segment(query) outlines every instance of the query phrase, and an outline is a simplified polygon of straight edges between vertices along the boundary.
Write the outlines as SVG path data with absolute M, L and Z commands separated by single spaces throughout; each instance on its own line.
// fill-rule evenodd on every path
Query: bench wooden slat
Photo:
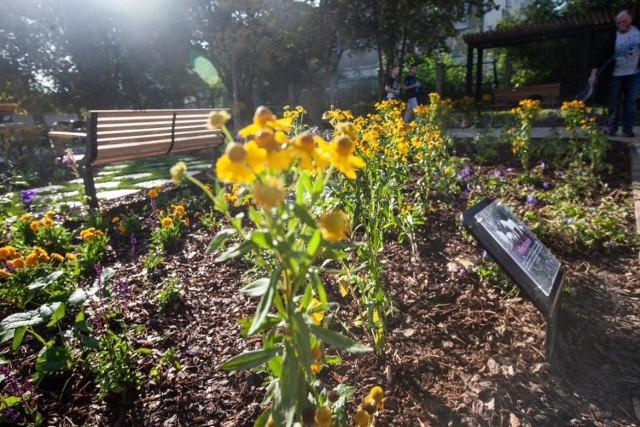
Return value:
M 93 178 L 93 166 L 128 160 L 213 148 L 224 143 L 224 137 L 221 131 L 208 129 L 206 124 L 209 114 L 217 109 L 187 109 L 185 110 L 95 110 L 88 113 L 86 133 L 78 132 L 52 131 L 48 133 L 58 152 L 64 150 L 63 140 L 82 138 L 86 144 L 84 157 L 78 160 L 78 164 L 83 167 L 83 176 L 85 183 L 85 191 L 92 207 L 97 207 L 96 193 Z

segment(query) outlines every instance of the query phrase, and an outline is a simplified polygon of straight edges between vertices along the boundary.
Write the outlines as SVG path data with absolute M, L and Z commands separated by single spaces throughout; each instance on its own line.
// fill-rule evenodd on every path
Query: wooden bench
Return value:
M 546 106 L 557 106 L 560 102 L 560 83 L 553 83 L 551 84 L 546 84 L 509 88 L 499 88 L 494 90 L 494 106 L 501 107 L 517 107 L 520 100 L 527 99 L 539 100 L 541 105 Z
M 222 131 L 208 129 L 206 124 L 209 114 L 215 109 L 184 109 L 182 110 L 116 110 L 90 111 L 86 117 L 86 132 L 49 131 L 48 135 L 52 140 L 54 146 L 59 146 L 66 140 L 81 138 L 84 142 L 84 155 L 76 160 L 82 171 L 86 195 L 92 208 L 98 208 L 98 203 L 93 175 L 94 167 L 116 162 L 212 148 L 223 144 L 224 138 Z

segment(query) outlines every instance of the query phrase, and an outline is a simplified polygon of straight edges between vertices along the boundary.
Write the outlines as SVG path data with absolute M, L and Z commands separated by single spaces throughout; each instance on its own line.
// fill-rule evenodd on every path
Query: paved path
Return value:
M 154 158 L 149 158 L 142 161 L 128 161 L 115 163 L 103 166 L 95 175 L 95 183 L 98 200 L 107 200 L 121 197 L 171 182 L 169 169 L 179 161 L 184 161 L 188 166 L 187 172 L 190 176 L 212 168 L 212 161 L 187 155 L 171 155 Z M 63 185 L 52 185 L 35 189 L 37 195 L 40 200 L 37 204 L 45 210 L 54 209 L 63 205 L 70 207 L 76 207 L 84 204 L 80 201 L 84 196 L 84 190 L 77 191 L 78 185 L 83 186 L 83 179 L 74 179 Z M 39 209 L 36 205 L 34 209 Z

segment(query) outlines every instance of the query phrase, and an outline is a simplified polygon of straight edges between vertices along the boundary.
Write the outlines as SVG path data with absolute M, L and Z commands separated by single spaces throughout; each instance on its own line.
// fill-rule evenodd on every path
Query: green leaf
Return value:
M 43 278 L 39 278 L 33 281 L 28 287 L 29 290 L 41 289 L 45 288 L 55 282 L 58 278 L 64 274 L 64 272 L 60 270 L 54 272 Z
M 136 348 L 135 353 L 146 355 L 152 354 L 153 352 L 153 350 L 148 348 L 142 347 L 141 347 L 137 349 Z
M 322 236 L 320 231 L 319 230 L 315 230 L 315 231 L 308 243 L 307 252 L 308 255 L 312 257 L 315 255 L 322 242 Z
M 283 320 L 279 317 L 274 315 L 269 314 L 266 318 L 262 323 L 258 330 L 254 331 L 254 335 L 270 329 L 281 324 Z M 238 324 L 242 325 L 241 334 L 243 338 L 247 338 L 249 329 L 253 322 L 253 318 L 246 318 L 238 320 Z
M 36 369 L 38 372 L 51 373 L 62 369 L 66 369 L 69 361 L 70 361 L 70 356 L 66 348 L 56 346 L 45 348 L 45 350 L 38 356 L 36 363 Z
M 264 213 L 262 210 L 258 210 L 252 207 L 250 207 L 249 212 L 249 218 L 258 226 L 259 226 L 263 223 L 264 219 Z
M 266 292 L 269 285 L 270 279 L 268 278 L 260 278 L 241 289 L 240 288 L 240 292 L 245 294 L 249 296 L 257 297 L 261 296 Z
M 206 255 L 210 255 L 214 251 L 218 249 L 225 241 L 236 234 L 236 231 L 233 229 L 226 229 L 219 231 L 210 243 L 205 252 Z
M 82 320 L 74 323 L 73 328 L 74 330 L 87 333 L 91 333 L 92 329 L 88 323 L 84 320 Z
M 278 403 L 278 407 L 275 412 L 284 417 L 278 425 L 292 425 L 295 414 L 296 404 L 302 396 L 300 392 L 302 384 L 301 373 L 298 361 L 293 350 L 287 345 L 287 351 L 284 356 L 282 370 L 280 380 L 280 400 Z M 274 416 L 274 421 L 278 421 Z
M 308 173 L 300 173 L 298 181 L 296 188 L 296 203 L 299 205 L 303 205 L 305 202 L 305 195 L 310 193 L 311 185 L 310 179 Z
M 328 344 L 351 353 L 360 353 L 371 352 L 373 349 L 347 337 L 341 334 L 319 326 L 313 325 L 309 325 L 309 328 L 314 335 Z
M 68 299 L 66 302 L 72 306 L 79 306 L 83 304 L 87 299 L 89 295 L 83 289 L 79 288 L 77 288 Z
M 12 344 L 12 349 L 15 350 L 19 347 L 24 337 L 27 328 L 26 326 L 22 326 L 22 327 L 17 328 L 14 333 Z
M 316 228 L 317 226 L 316 222 L 306 209 L 305 207 L 296 203 L 290 202 L 289 209 L 293 211 L 297 218 L 298 218 L 306 225 L 312 228 Z
M 66 308 L 65 304 L 61 303 L 57 308 L 52 315 L 50 320 L 46 326 L 50 327 L 54 325 L 59 321 L 65 317 Z
M 29 312 L 16 313 L 7 317 L 0 322 L 0 342 L 4 342 L 13 338 L 15 329 L 24 326 L 30 326 L 40 324 L 46 322 L 57 309 L 61 303 L 59 301 L 45 304 L 34 310 L 28 311 Z
M 262 325 L 270 310 L 273 302 L 273 298 L 276 291 L 277 282 L 280 276 L 281 269 L 278 269 L 273 272 L 266 290 L 262 296 L 258 305 L 252 324 L 247 333 L 248 336 L 255 334 Z
M 310 335 L 309 330 L 300 313 L 296 312 L 291 317 L 291 330 L 290 332 L 292 336 L 294 346 L 298 351 L 298 357 L 302 365 L 309 375 L 311 375 L 311 365 L 313 361 L 313 358 L 311 354 L 310 343 Z
M 255 247 L 254 243 L 250 241 L 245 241 L 240 244 L 235 245 L 216 258 L 213 262 L 222 262 L 234 258 L 242 256 L 251 250 Z
M 262 248 L 269 249 L 273 247 L 271 233 L 256 230 L 251 233 L 251 240 L 257 245 Z
M 83 344 L 85 346 L 92 349 L 98 349 L 100 344 L 99 340 L 95 337 L 91 336 L 81 336 L 81 341 Z
M 261 365 L 269 361 L 273 357 L 281 352 L 282 348 L 272 348 L 268 349 L 262 349 L 245 352 L 228 360 L 217 367 L 219 369 L 230 371 L 237 370 L 247 370 Z

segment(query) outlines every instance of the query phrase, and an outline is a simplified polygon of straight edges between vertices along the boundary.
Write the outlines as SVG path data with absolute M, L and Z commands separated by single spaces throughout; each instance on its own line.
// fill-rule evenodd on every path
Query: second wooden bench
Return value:
M 494 90 L 494 105 L 500 107 L 506 107 L 510 108 L 518 106 L 519 100 L 528 99 L 539 100 L 541 105 L 548 106 L 557 106 L 560 101 L 560 83 L 554 83 L 550 84 L 544 84 L 520 87 L 499 88 Z

